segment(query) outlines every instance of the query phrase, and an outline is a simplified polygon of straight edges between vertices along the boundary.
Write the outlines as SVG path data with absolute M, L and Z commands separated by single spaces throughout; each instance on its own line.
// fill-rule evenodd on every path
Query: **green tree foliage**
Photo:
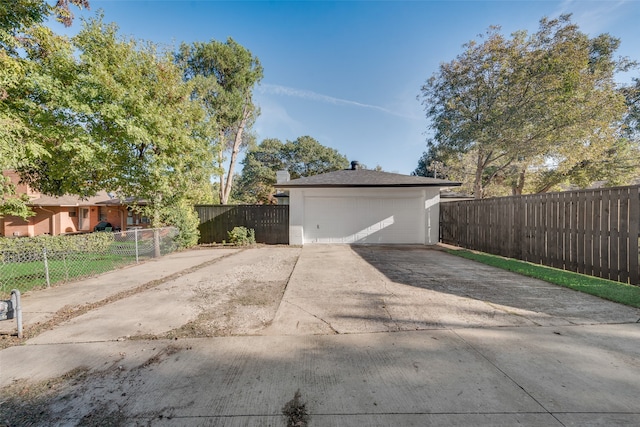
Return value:
M 283 156 L 286 170 L 288 170 L 292 179 L 320 174 L 341 169 L 349 168 L 349 162 L 347 157 L 341 154 L 335 149 L 324 146 L 310 136 L 302 136 L 293 141 L 287 141 L 284 147 Z
M 251 204 L 256 203 L 272 203 L 275 192 L 273 186 L 276 181 L 276 171 L 286 169 L 285 163 L 284 145 L 279 139 L 265 139 L 258 145 L 253 147 L 248 150 L 245 157 L 242 161 L 243 168 L 242 173 L 238 178 L 232 194 L 232 200 L 235 202 Z
M 228 202 L 232 188 L 239 151 L 251 144 L 252 136 L 249 130 L 257 117 L 258 111 L 252 100 L 252 90 L 263 78 L 263 70 L 258 59 L 248 50 L 230 38 L 224 43 L 213 40 L 207 43 L 197 42 L 191 45 L 183 44 L 176 55 L 176 60 L 184 66 L 184 79 L 194 82 L 192 96 L 202 101 L 206 107 L 208 115 L 207 119 L 215 124 L 208 135 L 209 139 L 216 144 L 217 163 L 220 168 L 219 179 L 219 199 L 224 205 Z M 225 172 L 226 152 L 230 155 Z
M 416 168 L 410 175 L 443 179 L 449 179 L 449 169 L 446 165 L 447 161 L 446 156 L 439 147 L 435 145 L 432 141 L 428 141 L 427 146 L 427 151 L 425 151 L 419 160 Z
M 598 175 L 598 170 L 592 167 L 598 159 L 609 158 L 611 165 L 618 165 L 621 153 L 634 153 L 625 149 L 621 151 L 617 124 L 624 113 L 624 99 L 616 89 L 613 79 L 615 72 L 629 66 L 626 60 L 613 58 L 620 41 L 606 34 L 590 39 L 573 24 L 568 15 L 554 20 L 542 19 L 537 33 L 518 32 L 506 39 L 497 28 L 491 28 L 480 42 L 472 41 L 465 45 L 465 51 L 454 60 L 445 64 L 422 86 L 422 101 L 435 134 L 433 138 L 450 163 L 463 162 L 464 176 L 454 177 L 472 183 L 474 196 L 480 198 L 486 195 L 485 190 L 492 185 L 506 186 L 515 194 L 531 191 L 546 191 L 563 182 L 581 183 L 597 179 L 620 180 L 622 170 L 606 169 L 607 176 Z
M 631 140 L 640 141 L 640 78 L 634 78 L 631 85 L 621 88 L 621 92 L 625 98 L 625 100 L 627 107 L 627 113 L 625 116 L 623 126 L 623 136 Z
M 152 226 L 171 224 L 181 226 L 185 244 L 195 244 L 193 233 L 197 230 L 192 203 L 209 201 L 201 196 L 208 194 L 209 179 L 215 171 L 208 136 L 210 130 L 202 101 L 191 98 L 192 83 L 183 81 L 183 71 L 174 60 L 173 53 L 160 50 L 155 45 L 119 36 L 115 24 L 106 24 L 99 18 L 87 20 L 78 35 L 70 41 L 50 34 L 39 39 L 47 41 L 25 47 L 30 81 L 9 91 L 10 105 L 6 112 L 14 115 L 24 131 L 15 133 L 12 137 L 26 143 L 18 147 L 35 147 L 25 161 L 13 161 L 8 165 L 17 170 L 23 180 L 33 188 L 49 195 L 74 194 L 88 197 L 101 189 L 114 192 L 121 197 L 145 201 L 136 208 L 152 219 Z M 21 157 L 9 147 L 14 156 Z
M 13 169 L 30 166 L 48 154 L 42 147 L 40 142 L 55 138 L 64 129 L 52 114 L 46 112 L 41 103 L 55 84 L 49 73 L 40 60 L 55 55 L 68 48 L 68 41 L 55 35 L 42 24 L 51 14 L 66 25 L 71 25 L 73 15 L 70 9 L 70 4 L 88 8 L 89 4 L 87 0 L 59 0 L 54 7 L 42 0 L 15 0 L 0 2 L 0 170 Z M 27 198 L 15 194 L 15 188 L 11 182 L 3 179 L 0 183 L 0 215 L 16 215 L 25 218 L 33 214 L 26 205 Z
M 266 139 L 260 144 L 250 149 L 243 160 L 243 170 L 234 193 L 234 200 L 245 203 L 272 203 L 275 191 L 273 186 L 276 182 L 276 171 L 281 170 L 288 170 L 292 179 L 348 168 L 349 163 L 346 157 L 334 149 L 324 146 L 310 136 L 302 136 L 293 141 L 288 141 L 284 143 L 277 139 Z
M 57 0 L 56 4 L 52 5 L 44 0 L 12 0 L 0 2 L 0 30 L 3 34 L 3 36 L 7 35 L 19 43 L 17 39 L 21 37 L 21 32 L 36 25 L 42 24 L 50 15 L 55 16 L 57 20 L 67 26 L 72 24 L 74 16 L 70 6 L 74 5 L 80 8 L 84 8 L 89 9 L 89 0 Z M 7 40 L 2 40 L 2 42 L 7 42 Z
M 73 41 L 81 52 L 76 93 L 84 109 L 85 127 L 98 147 L 94 150 L 102 159 L 94 154 L 92 168 L 101 187 L 138 200 L 146 200 L 145 213 L 152 218 L 152 226 L 160 226 L 180 216 L 188 218 L 193 216 L 191 205 L 199 199 L 213 172 L 211 151 L 206 135 L 209 130 L 204 108 L 200 101 L 191 99 L 192 85 L 183 81 L 183 70 L 174 62 L 172 53 L 159 51 L 153 44 L 118 37 L 116 25 L 106 25 L 100 19 L 90 20 Z M 183 233 L 193 233 L 194 221 L 183 221 L 180 225 L 186 225 L 190 229 L 182 228 Z

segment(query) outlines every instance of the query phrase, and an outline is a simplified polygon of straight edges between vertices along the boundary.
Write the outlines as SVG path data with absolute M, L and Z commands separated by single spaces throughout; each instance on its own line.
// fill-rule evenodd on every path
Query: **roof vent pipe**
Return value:
M 284 170 L 280 170 L 276 172 L 276 183 L 278 184 L 282 183 L 287 182 L 290 180 L 290 175 L 288 171 Z
M 351 170 L 355 170 L 359 169 L 359 162 L 354 160 L 355 161 L 351 161 Z

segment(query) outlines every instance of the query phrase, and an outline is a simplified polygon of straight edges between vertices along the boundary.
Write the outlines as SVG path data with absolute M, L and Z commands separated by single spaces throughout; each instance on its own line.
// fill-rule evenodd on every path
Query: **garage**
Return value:
M 423 243 L 420 238 L 421 230 L 415 231 L 416 225 L 422 225 L 425 219 L 421 217 L 420 198 L 372 197 L 353 196 L 349 197 L 305 197 L 304 243 Z
M 355 168 L 337 171 L 291 180 L 280 180 L 275 188 L 288 191 L 290 207 L 289 221 L 289 240 L 291 245 L 344 243 L 349 244 L 436 244 L 438 240 L 439 200 L 440 189 L 461 185 L 454 182 L 438 179 L 403 175 Z

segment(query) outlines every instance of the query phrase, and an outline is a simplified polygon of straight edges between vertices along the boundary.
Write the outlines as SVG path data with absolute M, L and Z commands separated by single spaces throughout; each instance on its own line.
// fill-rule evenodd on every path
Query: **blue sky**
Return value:
M 264 68 L 264 78 L 255 92 L 255 100 L 262 111 L 254 129 L 259 142 L 270 137 L 284 141 L 307 135 L 372 168 L 379 164 L 386 171 L 408 174 L 414 169 L 424 149 L 428 133 L 428 123 L 419 100 L 420 86 L 437 70 L 440 63 L 449 61 L 462 52 L 462 45 L 482 33 L 491 25 L 501 26 L 505 35 L 517 30 L 535 31 L 542 16 L 555 17 L 562 13 L 572 13 L 574 22 L 590 37 L 605 32 L 621 39 L 619 54 L 640 61 L 640 0 L 434 1 L 187 1 L 90 0 L 92 11 L 76 13 L 77 17 L 91 15 L 103 9 L 106 21 L 118 23 L 121 34 L 170 46 L 186 42 L 234 39 L 258 57 Z M 640 77 L 640 70 L 629 75 L 619 76 L 619 81 L 628 82 L 631 77 Z M 81 27 L 77 20 L 67 33 L 72 34 Z

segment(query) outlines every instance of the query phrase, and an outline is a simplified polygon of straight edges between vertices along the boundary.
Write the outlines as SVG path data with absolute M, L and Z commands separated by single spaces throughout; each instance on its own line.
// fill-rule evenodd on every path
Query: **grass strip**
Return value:
M 73 281 L 83 277 L 92 276 L 116 269 L 125 265 L 135 263 L 135 258 L 120 255 L 106 254 L 87 254 L 77 255 L 68 259 L 52 259 L 48 261 L 50 282 L 52 286 L 61 283 Z M 24 293 L 30 290 L 45 288 L 46 284 L 44 265 L 43 261 L 33 261 L 29 262 L 0 264 L 0 299 L 7 297 L 12 289 L 17 289 Z
M 554 284 L 603 298 L 612 301 L 634 307 L 640 308 L 640 286 L 636 286 L 568 271 L 499 256 L 463 250 L 447 249 L 448 253 L 502 269 L 538 279 Z

